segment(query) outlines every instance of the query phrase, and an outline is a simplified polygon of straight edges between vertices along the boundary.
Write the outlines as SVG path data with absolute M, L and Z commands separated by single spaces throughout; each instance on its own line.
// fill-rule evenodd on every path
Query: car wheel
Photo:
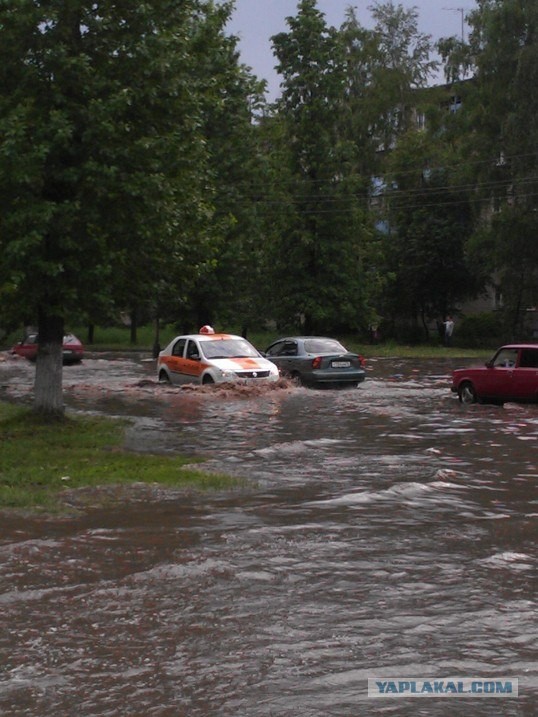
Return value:
M 168 374 L 165 370 L 161 370 L 158 377 L 159 383 L 171 384 Z
M 305 385 L 305 383 L 301 375 L 298 371 L 292 371 L 290 374 L 290 379 L 299 385 Z
M 206 374 L 203 378 L 202 382 L 205 386 L 206 385 L 214 384 L 215 382 L 213 378 L 210 374 Z
M 466 381 L 459 387 L 458 391 L 458 395 L 460 403 L 465 404 L 472 404 L 477 402 L 477 397 L 476 392 L 472 383 L 468 381 Z

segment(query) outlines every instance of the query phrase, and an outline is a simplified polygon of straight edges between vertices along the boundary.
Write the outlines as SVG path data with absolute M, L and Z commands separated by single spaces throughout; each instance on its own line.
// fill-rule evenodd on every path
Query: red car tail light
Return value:
M 320 368 L 322 360 L 322 357 L 317 357 L 312 360 L 312 367 L 313 369 L 317 369 Z

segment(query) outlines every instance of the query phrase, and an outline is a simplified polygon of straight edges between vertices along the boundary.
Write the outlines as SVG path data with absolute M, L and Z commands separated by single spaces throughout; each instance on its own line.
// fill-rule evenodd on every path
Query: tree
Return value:
M 367 48 L 367 60 L 369 68 L 369 80 L 366 86 L 369 120 L 372 132 L 378 141 L 378 149 L 389 150 L 397 141 L 399 136 L 405 134 L 412 126 L 416 104 L 416 90 L 427 85 L 428 81 L 438 65 L 437 61 L 431 59 L 432 47 L 431 37 L 418 31 L 418 14 L 416 8 L 406 10 L 401 4 L 395 5 L 391 2 L 386 3 L 375 3 L 369 7 L 375 23 Z
M 428 132 L 411 131 L 401 138 L 389 159 L 387 176 L 391 188 L 387 193 L 391 231 L 386 237 L 386 270 L 392 278 L 385 296 L 385 307 L 388 315 L 412 325 L 420 316 L 426 337 L 428 334 L 428 322 L 435 317 L 440 318 L 452 313 L 456 305 L 464 299 L 476 295 L 480 287 L 478 279 L 467 263 L 466 242 L 472 231 L 471 195 L 467 186 L 461 183 L 459 173 L 455 171 L 447 145 Z
M 424 282 L 427 276 L 428 254 L 430 259 L 432 235 L 442 234 L 446 231 L 439 226 L 427 203 L 419 220 L 418 213 L 414 219 L 403 210 L 406 204 L 391 206 L 390 219 L 387 215 L 386 192 L 395 183 L 402 183 L 402 191 L 420 188 L 425 166 L 420 165 L 429 158 L 422 149 L 414 159 L 413 151 L 418 150 L 422 140 L 416 135 L 416 117 L 430 107 L 420 91 L 426 84 L 437 63 L 430 59 L 432 48 L 430 38 L 418 31 L 416 9 L 407 10 L 392 3 L 376 3 L 369 7 L 375 23 L 372 31 L 361 27 L 354 11 L 350 9 L 340 32 L 345 51 L 346 69 L 346 111 L 343 116 L 346 136 L 357 144 L 358 171 L 369 179 L 370 210 L 378 220 L 378 241 L 370 242 L 370 263 L 372 267 L 370 293 L 379 314 L 417 317 L 431 300 L 417 294 L 427 292 Z M 410 162 L 406 173 L 401 166 Z
M 510 334 L 515 338 L 524 332 L 525 309 L 538 303 L 538 256 L 536 250 L 536 236 L 538 232 L 538 216 L 536 201 L 538 194 L 538 125 L 536 121 L 538 102 L 535 89 L 538 82 L 538 5 L 530 0 L 479 0 L 476 10 L 469 14 L 468 21 L 472 29 L 466 56 L 462 54 L 460 46 L 451 52 L 450 42 L 445 44 L 447 66 L 463 65 L 474 69 L 473 92 L 469 94 L 463 109 L 467 124 L 463 156 L 468 164 L 480 203 L 475 221 L 476 231 L 469 244 L 469 254 L 492 273 L 504 300 L 504 310 Z
M 390 153 L 416 126 L 416 115 L 422 111 L 420 88 L 425 86 L 437 65 L 430 57 L 432 48 L 429 36 L 420 33 L 417 24 L 417 12 L 415 8 L 408 10 L 392 3 L 375 3 L 369 7 L 375 23 L 371 31 L 361 26 L 353 9 L 348 10 L 346 20 L 340 29 L 340 35 L 344 48 L 346 68 L 346 107 L 342 117 L 342 133 L 356 145 L 357 172 L 367 179 L 366 185 L 370 212 L 379 229 L 368 243 L 367 260 L 368 293 L 371 304 L 376 307 L 371 320 L 377 324 L 381 314 L 389 308 L 388 295 L 398 284 L 390 266 L 397 252 L 392 245 L 396 235 L 393 230 L 387 235 L 386 230 L 388 225 L 383 197 L 390 182 L 386 176 L 390 171 Z M 404 301 L 395 303 L 402 310 Z M 383 258 L 386 252 L 388 262 Z M 422 168 L 417 168 L 419 176 Z
M 202 21 L 206 4 L 200 0 L 155 0 L 150 4 L 127 0 L 92 2 L 88 0 L 4 0 L 0 9 L 0 195 L 2 210 L 0 218 L 0 300 L 7 317 L 37 317 L 40 343 L 36 369 L 34 409 L 50 418 L 63 416 L 61 377 L 61 349 L 65 320 L 82 315 L 91 317 L 120 299 L 130 305 L 149 296 L 155 278 L 171 264 L 182 263 L 193 238 L 203 233 L 212 211 L 206 200 L 205 149 L 200 130 L 200 97 L 193 79 L 198 60 L 191 47 L 192 30 Z
M 356 146 L 340 134 L 340 116 L 345 110 L 345 66 L 342 46 L 337 31 L 327 25 L 314 0 L 301 0 L 296 17 L 286 18 L 290 31 L 271 38 L 282 78 L 283 94 L 277 105 L 287 165 L 282 174 L 288 184 L 288 201 L 284 208 L 289 221 L 273 249 L 275 286 L 282 287 L 275 310 L 280 323 L 296 324 L 302 320 L 304 332 L 357 328 L 365 319 L 367 300 L 363 278 L 363 249 L 369 235 L 364 208 L 364 180 L 356 171 Z
M 253 77 L 249 68 L 241 64 L 237 47 L 238 37 L 223 34 L 231 7 L 219 5 L 193 38 L 198 57 L 203 58 L 197 69 L 198 82 L 205 87 L 202 109 L 203 122 L 202 126 L 208 157 L 208 170 L 213 188 L 213 228 L 218 236 L 212 253 L 203 273 L 190 294 L 187 310 L 189 319 L 197 326 L 218 321 L 228 323 L 240 319 L 245 333 L 250 323 L 259 322 L 259 308 L 260 284 L 263 279 L 262 269 L 263 237 L 262 223 L 258 210 L 258 192 L 264 181 L 264 159 L 260 151 L 255 117 L 263 112 L 265 105 L 263 97 L 264 83 Z

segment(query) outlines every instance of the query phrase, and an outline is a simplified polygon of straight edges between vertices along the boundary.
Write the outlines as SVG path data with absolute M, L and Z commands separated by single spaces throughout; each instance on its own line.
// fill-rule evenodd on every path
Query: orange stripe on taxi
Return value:
M 233 363 L 238 365 L 241 369 L 256 369 L 261 368 L 259 363 L 257 359 L 253 358 L 230 358 L 226 359 Z

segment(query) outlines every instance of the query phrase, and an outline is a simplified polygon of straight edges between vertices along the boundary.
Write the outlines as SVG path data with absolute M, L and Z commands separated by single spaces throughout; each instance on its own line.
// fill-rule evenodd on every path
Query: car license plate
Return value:
M 350 361 L 332 361 L 331 363 L 331 367 L 336 368 L 349 368 L 351 364 Z

